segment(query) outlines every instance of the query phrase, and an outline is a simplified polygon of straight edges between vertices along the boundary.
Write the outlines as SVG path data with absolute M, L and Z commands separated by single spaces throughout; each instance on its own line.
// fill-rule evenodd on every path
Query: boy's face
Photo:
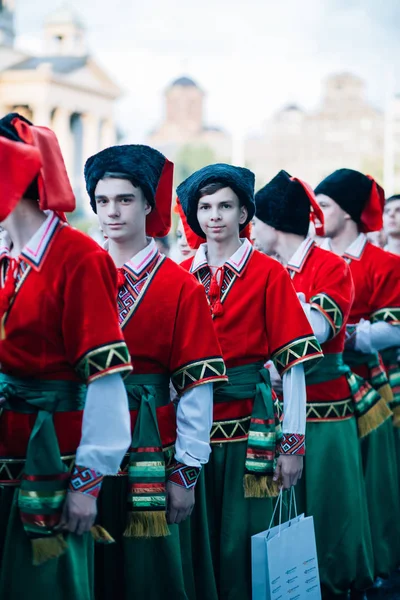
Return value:
M 268 255 L 273 255 L 275 252 L 277 241 L 278 235 L 275 229 L 258 218 L 254 217 L 252 221 L 252 240 L 256 249 Z
M 129 181 L 124 179 L 110 178 L 106 178 L 99 181 L 95 189 L 95 197 L 97 212 L 101 228 L 106 236 L 112 240 L 121 242 L 131 239 L 145 230 L 146 222 L 146 217 L 151 211 L 151 207 L 145 198 L 141 188 L 135 186 Z
M 346 223 L 351 217 L 331 198 L 323 194 L 317 194 L 316 199 L 324 215 L 324 221 L 325 237 L 333 238 L 343 231 Z
M 246 221 L 248 214 L 247 210 L 244 206 L 240 207 L 240 203 L 238 197 L 231 188 L 227 187 L 217 191 L 214 194 L 201 197 L 198 204 L 197 213 L 198 221 L 208 240 L 223 242 L 238 236 L 239 230 Z
M 383 218 L 384 229 L 386 234 L 391 235 L 396 237 L 400 237 L 400 199 L 398 200 L 393 200 L 386 204 L 384 209 Z
M 177 245 L 180 252 L 183 258 L 186 259 L 196 254 L 196 251 L 191 248 L 188 243 L 182 221 L 180 218 L 178 224 L 176 231 Z

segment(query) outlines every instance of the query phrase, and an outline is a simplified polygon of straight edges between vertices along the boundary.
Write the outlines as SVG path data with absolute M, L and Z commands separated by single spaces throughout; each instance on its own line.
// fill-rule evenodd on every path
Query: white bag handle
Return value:
M 297 508 L 296 497 L 294 486 L 292 486 L 290 490 L 290 494 L 289 513 L 289 517 L 288 519 L 290 522 L 291 518 L 292 505 L 294 505 L 295 518 L 296 517 L 298 516 Z

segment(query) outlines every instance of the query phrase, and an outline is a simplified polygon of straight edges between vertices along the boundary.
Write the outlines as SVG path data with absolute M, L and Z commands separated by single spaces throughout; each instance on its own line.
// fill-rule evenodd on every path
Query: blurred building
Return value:
M 256 172 L 258 188 L 262 186 L 282 168 L 314 185 L 335 169 L 343 167 L 356 169 L 370 174 L 382 181 L 383 173 L 384 139 L 384 115 L 367 101 L 365 83 L 357 77 L 348 73 L 331 75 L 325 82 L 321 104 L 315 112 L 306 112 L 296 105 L 288 105 L 266 122 L 260 135 L 247 139 L 245 145 L 246 165 Z M 400 152 L 400 102 L 399 104 L 399 154 Z
M 175 161 L 183 147 L 202 147 L 210 149 L 216 160 L 229 160 L 231 153 L 231 137 L 220 128 L 207 126 L 204 119 L 205 97 L 204 91 L 189 77 L 181 77 L 172 82 L 165 91 L 165 104 L 163 121 L 155 130 L 150 133 L 146 142 L 155 147 Z
M 12 111 L 19 112 L 38 125 L 48 126 L 55 130 L 61 145 L 67 168 L 78 199 L 84 197 L 83 166 L 87 157 L 105 147 L 116 143 L 117 133 L 113 115 L 115 102 L 120 95 L 120 89 L 88 53 L 84 27 L 77 17 L 65 6 L 47 17 L 43 30 L 44 55 L 35 56 L 20 52 L 14 45 L 14 0 L 0 0 L 0 111 L 2 115 Z

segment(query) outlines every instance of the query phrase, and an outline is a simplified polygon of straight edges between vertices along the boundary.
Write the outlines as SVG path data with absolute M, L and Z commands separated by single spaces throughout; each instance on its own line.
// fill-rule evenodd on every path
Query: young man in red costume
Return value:
M 55 135 L 48 128 L 36 127 L 15 113 L 0 119 L 0 222 L 7 232 L 11 247 L 2 246 L 0 264 L 0 312 L 1 326 L 0 349 L 0 395 L 3 401 L 0 422 L 0 596 L 12 600 L 23 597 L 91 600 L 93 596 L 92 568 L 93 550 L 88 531 L 96 538 L 108 536 L 98 526 L 93 527 L 96 515 L 96 501 L 104 475 L 115 474 L 129 444 L 129 415 L 126 393 L 121 377 L 131 371 L 130 358 L 119 327 L 114 295 L 118 276 L 108 255 L 92 240 L 69 226 L 62 211 L 73 211 L 75 201 Z
M 371 405 L 371 401 L 385 404 L 373 389 L 362 396 L 357 379 L 344 364 L 342 356 L 344 348 L 346 326 L 354 296 L 354 288 L 349 267 L 342 258 L 320 249 L 308 236 L 310 217 L 318 223 L 316 229 L 319 236 L 323 235 L 323 215 L 309 185 L 281 170 L 267 185 L 255 194 L 256 212 L 252 232 L 256 247 L 270 255 L 275 253 L 286 267 L 316 336 L 322 347 L 324 357 L 317 370 L 306 375 L 307 393 L 307 450 L 304 475 L 296 490 L 300 503 L 300 511 L 314 516 L 320 576 L 324 598 L 346 598 L 349 589 L 364 590 L 373 584 L 373 555 L 358 434 L 367 435 L 371 429 L 376 427 L 376 419 L 370 416 L 377 411 Z M 336 480 L 332 484 L 332 472 Z
M 193 557 L 197 579 L 198 597 L 214 599 L 244 600 L 251 597 L 250 535 L 268 528 L 271 515 L 272 497 L 277 495 L 281 486 L 286 489 L 296 484 L 301 475 L 305 448 L 305 392 L 304 371 L 315 366 L 322 356 L 319 345 L 314 336 L 285 269 L 276 261 L 254 250 L 248 239 L 240 239 L 240 233 L 254 216 L 254 175 L 250 170 L 223 164 L 207 166 L 193 174 L 178 187 L 177 193 L 189 227 L 207 242 L 200 246 L 194 258 L 181 263 L 205 288 L 227 369 L 230 385 L 217 391 L 214 397 L 214 421 L 211 436 L 213 451 L 198 493 L 193 538 Z M 273 402 L 268 372 L 263 366 L 270 357 L 283 377 L 284 415 L 282 432 L 279 416 Z M 208 527 L 209 541 L 198 533 Z
M 379 352 L 389 347 L 400 345 L 399 315 L 400 311 L 399 258 L 371 244 L 364 234 L 382 229 L 382 218 L 384 198 L 383 191 L 372 178 L 352 169 L 340 169 L 323 180 L 316 189 L 317 200 L 324 214 L 326 239 L 322 246 L 343 257 L 349 264 L 355 287 L 355 297 L 347 327 L 347 338 L 344 359 L 354 372 L 365 378 L 383 396 L 390 407 L 393 397 Z M 396 458 L 392 419 L 390 418 L 362 440 L 362 449 L 375 562 L 375 576 L 387 577 L 400 560 L 400 529 L 398 518 L 399 502 L 399 476 Z
M 108 148 L 89 159 L 85 167 L 85 177 L 92 208 L 97 213 L 101 227 L 108 239 L 108 251 L 119 270 L 119 289 L 117 298 L 120 322 L 136 370 L 126 381 L 132 421 L 132 447 L 128 464 L 118 479 L 111 478 L 106 482 L 102 498 L 105 525 L 117 541 L 117 547 L 105 549 L 102 569 L 99 562 L 99 598 L 144 598 L 156 600 L 164 596 L 184 600 L 194 595 L 186 587 L 178 525 L 188 518 L 193 508 L 195 485 L 202 467 L 209 459 L 212 418 L 213 383 L 226 383 L 225 369 L 203 288 L 186 271 L 159 252 L 153 238 L 165 236 L 170 229 L 173 174 L 173 164 L 158 151 L 147 146 L 128 145 Z M 177 406 L 170 402 L 169 386 L 170 378 L 178 394 Z

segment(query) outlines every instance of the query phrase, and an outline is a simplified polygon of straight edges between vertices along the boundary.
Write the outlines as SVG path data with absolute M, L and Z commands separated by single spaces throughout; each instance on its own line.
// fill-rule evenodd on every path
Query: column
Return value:
M 110 119 L 104 119 L 101 125 L 100 142 L 100 146 L 99 150 L 115 145 L 117 142 L 117 135 L 116 128 L 114 122 Z
M 60 107 L 55 110 L 51 126 L 55 133 L 58 139 L 68 174 L 71 180 L 73 176 L 73 149 L 71 127 L 70 125 L 71 111 L 64 108 Z
M 51 109 L 47 103 L 43 103 L 32 106 L 33 117 L 32 119 L 34 124 L 38 126 L 51 127 Z

